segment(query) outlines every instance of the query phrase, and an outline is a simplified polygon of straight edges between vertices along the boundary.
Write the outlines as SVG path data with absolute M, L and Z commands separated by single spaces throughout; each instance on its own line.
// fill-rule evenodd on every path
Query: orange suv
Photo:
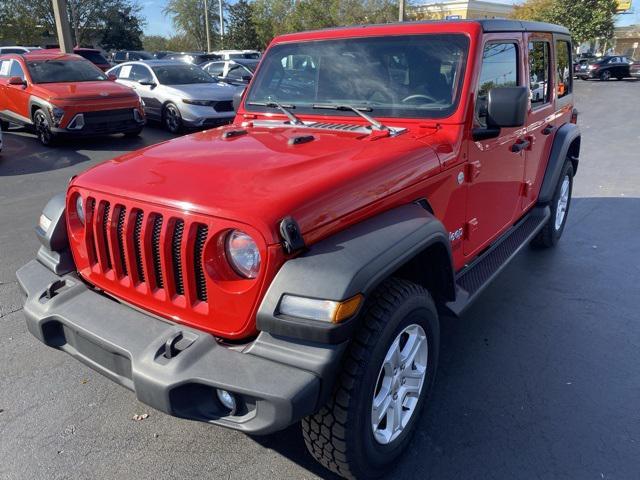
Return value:
M 81 56 L 56 52 L 39 51 L 22 54 L 0 55 L 0 125 L 4 131 L 10 122 L 33 128 L 42 144 L 51 146 L 60 136 L 92 136 L 122 133 L 128 136 L 139 136 L 145 122 L 144 111 L 139 97 L 132 89 L 114 82 L 97 67 Z

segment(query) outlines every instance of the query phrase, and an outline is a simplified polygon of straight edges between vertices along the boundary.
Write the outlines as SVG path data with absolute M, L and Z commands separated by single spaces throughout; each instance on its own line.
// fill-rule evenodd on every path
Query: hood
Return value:
M 137 95 L 132 89 L 112 81 L 92 81 L 90 82 L 79 82 L 51 83 L 37 84 L 36 87 L 41 91 L 48 100 L 55 100 L 59 99 L 67 101 L 71 100 L 76 101 L 105 100 L 121 98 L 125 98 L 136 97 Z
M 222 83 L 206 83 L 204 84 L 196 84 L 176 85 L 166 86 L 167 91 L 172 95 L 181 96 L 195 100 L 231 100 L 234 94 L 237 90 L 237 87 Z
M 408 132 L 392 137 L 373 139 L 368 135 L 350 132 L 288 127 L 274 128 L 252 127 L 246 134 L 224 139 L 222 134 L 230 128 L 211 130 L 186 136 L 131 153 L 99 165 L 75 178 L 73 184 L 89 189 L 246 223 L 262 231 L 268 243 L 278 243 L 278 224 L 283 217 L 292 215 L 300 225 L 303 235 L 390 195 L 439 171 L 440 165 L 435 151 Z M 314 141 L 293 145 L 292 137 L 313 135 Z

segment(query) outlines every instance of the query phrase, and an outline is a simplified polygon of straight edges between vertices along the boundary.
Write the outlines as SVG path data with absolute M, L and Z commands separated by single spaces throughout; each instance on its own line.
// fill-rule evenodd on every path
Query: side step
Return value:
M 488 284 L 492 281 L 523 247 L 527 245 L 542 228 L 550 217 L 550 211 L 549 206 L 535 208 L 510 229 L 481 255 L 456 275 L 456 300 L 447 304 L 448 309 L 455 315 L 459 315 L 475 300 Z

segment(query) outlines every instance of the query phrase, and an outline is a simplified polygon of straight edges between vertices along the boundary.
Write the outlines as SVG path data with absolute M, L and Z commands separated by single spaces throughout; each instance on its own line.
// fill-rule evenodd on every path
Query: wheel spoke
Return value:
M 377 429 L 380 423 L 384 418 L 387 414 L 393 400 L 391 395 L 388 392 L 385 396 L 381 396 L 376 406 L 376 402 L 374 402 L 374 407 L 372 413 L 372 421 Z

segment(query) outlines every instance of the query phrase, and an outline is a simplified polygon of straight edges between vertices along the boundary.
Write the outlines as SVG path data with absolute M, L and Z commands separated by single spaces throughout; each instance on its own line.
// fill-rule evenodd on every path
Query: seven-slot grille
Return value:
M 181 303 L 186 302 L 185 306 L 208 301 L 204 263 L 204 246 L 208 237 L 208 225 L 175 214 L 159 213 L 143 207 L 133 207 L 103 199 L 88 197 L 86 204 L 87 232 L 85 238 L 87 253 L 93 275 L 97 274 L 111 280 L 129 283 L 136 287 L 146 286 L 149 293 L 164 291 L 166 300 Z

